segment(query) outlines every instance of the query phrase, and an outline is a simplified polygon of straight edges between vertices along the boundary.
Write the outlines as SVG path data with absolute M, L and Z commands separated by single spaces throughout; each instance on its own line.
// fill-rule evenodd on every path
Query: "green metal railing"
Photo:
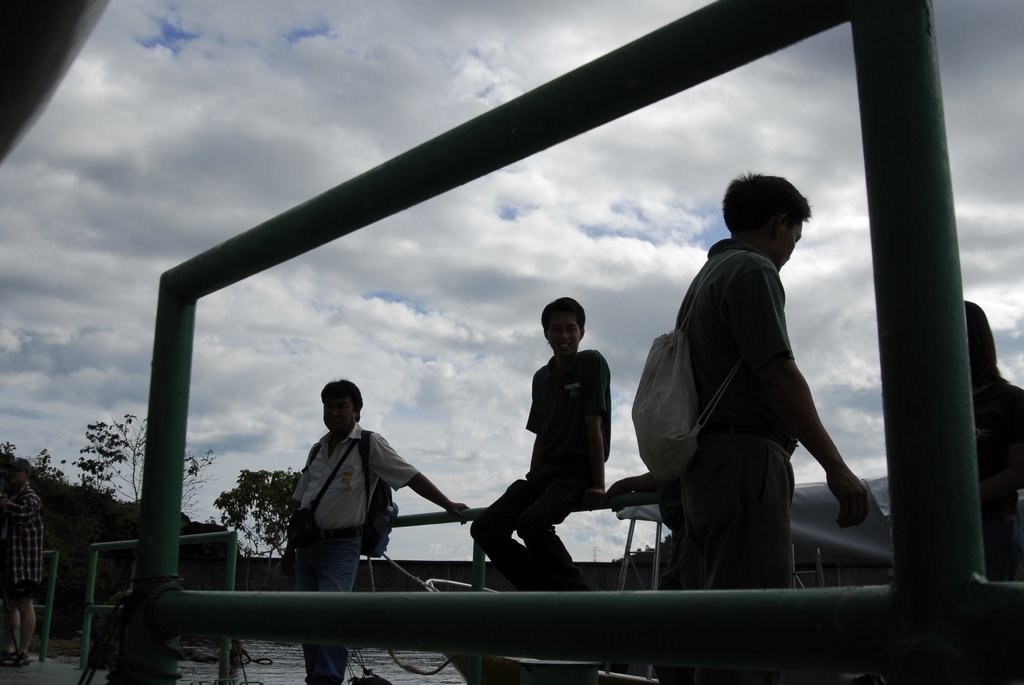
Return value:
M 49 638 L 51 630 L 54 600 L 59 561 L 59 550 L 43 550 L 42 555 L 43 560 L 48 562 L 48 569 L 46 575 L 46 596 L 45 605 L 34 604 L 33 607 L 37 615 L 42 611 L 42 621 L 37 624 L 40 643 L 39 650 L 39 661 L 44 663 L 47 659 Z M 0 621 L 0 641 L 5 637 L 7 626 L 6 621 Z M 24 652 L 29 648 L 24 645 Z M 5 612 L 7 607 L 3 607 Z
M 60 555 L 59 550 L 44 550 L 42 559 L 49 562 L 48 567 L 46 585 L 46 600 L 45 605 L 35 605 L 34 608 L 37 613 L 42 609 L 43 617 L 39 632 L 40 645 L 39 650 L 39 661 L 46 661 L 47 657 L 49 640 L 52 624 L 54 600 L 59 564 Z
M 91 645 L 92 622 L 95 615 L 112 613 L 118 605 L 95 603 L 95 590 L 100 552 L 120 550 L 134 550 L 139 548 L 139 540 L 123 540 L 95 543 L 90 546 L 85 594 L 85 603 L 81 635 L 79 668 L 83 670 L 87 668 Z M 238 551 L 236 531 L 225 531 L 181 536 L 175 544 L 190 545 L 225 542 L 225 591 L 235 590 Z M 219 662 L 219 678 L 228 678 L 230 666 L 230 636 L 225 635 L 220 637 Z
M 433 139 L 166 272 L 160 282 L 151 384 L 137 591 L 151 594 L 152 613 L 132 615 L 124 666 L 137 683 L 172 684 L 177 661 L 160 648 L 163 638 L 183 632 L 559 658 L 767 668 L 819 668 L 886 672 L 890 684 L 983 682 L 1023 674 L 1024 631 L 1018 630 L 1024 587 L 984 582 L 962 292 L 931 5 L 927 0 L 720 0 Z M 159 579 L 174 574 L 196 305 L 197 299 L 541 150 L 847 21 L 851 26 L 860 104 L 874 272 L 895 559 L 894 583 L 889 587 L 834 590 L 698 592 L 623 595 L 615 593 L 410 596 L 192 592 L 161 589 Z M 635 623 L 642 616 L 641 629 L 626 636 L 607 627 Z M 335 622 L 338 615 L 360 615 L 360 621 Z
M 460 522 L 448 513 L 428 513 L 399 516 L 395 524 L 395 528 L 450 524 Z M 616 510 L 620 508 L 657 503 L 657 496 L 653 493 L 632 493 L 617 496 L 608 501 L 601 509 Z M 480 591 L 485 588 L 486 566 L 486 557 L 479 545 L 474 542 L 470 585 L 473 590 Z M 482 675 L 482 662 L 480 654 L 469 654 L 466 677 L 467 685 L 479 685 L 483 682 Z M 486 509 L 478 508 L 463 510 L 461 523 L 471 522 L 481 515 Z M 579 506 L 574 512 L 590 511 Z M 465 650 L 451 650 L 458 653 L 465 653 Z M 508 652 L 498 650 L 503 654 L 508 654 Z M 377 643 L 369 646 L 382 646 Z M 389 649 L 394 646 L 388 643 Z

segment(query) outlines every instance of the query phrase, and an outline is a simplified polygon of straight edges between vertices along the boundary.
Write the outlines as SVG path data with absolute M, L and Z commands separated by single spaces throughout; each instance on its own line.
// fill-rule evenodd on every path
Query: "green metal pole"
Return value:
M 141 506 L 137 578 L 132 591 L 143 595 L 132 602 L 137 608 L 127 619 L 126 655 L 121 664 L 131 680 L 142 685 L 174 685 L 176 681 L 177 658 L 168 646 L 176 646 L 176 634 L 159 636 L 146 621 L 146 614 L 141 605 L 150 602 L 154 593 L 174 587 L 177 571 L 185 444 L 195 312 L 195 301 L 179 296 L 167 287 L 165 273 L 159 291 L 149 403 L 146 449 Z
M 226 547 L 225 590 L 230 592 L 235 590 L 237 559 L 237 531 L 230 531 L 226 541 Z M 226 682 L 230 677 L 231 655 L 231 636 L 224 635 L 220 641 L 219 674 L 219 679 Z
M 94 614 L 112 613 L 116 606 L 107 604 L 95 605 L 95 585 L 98 572 L 98 555 L 102 551 L 137 549 L 139 540 L 121 540 L 90 544 L 90 552 L 87 567 L 82 633 L 80 645 L 80 669 L 85 670 L 91 645 L 91 625 Z M 226 573 L 228 590 L 234 590 L 237 559 L 237 531 L 191 535 L 181 538 L 183 544 L 199 544 L 226 541 L 228 546 L 227 568 Z
M 90 610 L 94 603 L 94 596 L 98 562 L 99 549 L 95 543 L 90 548 L 84 601 L 85 607 L 83 618 L 80 648 L 80 669 L 86 669 L 88 655 L 91 647 L 91 627 L 93 612 Z
M 87 576 L 84 601 L 87 606 L 91 604 L 95 601 L 95 587 L 98 564 L 98 556 L 99 550 L 96 544 L 90 545 L 90 553 L 87 568 Z
M 474 590 L 480 591 L 484 589 L 486 585 L 486 555 L 480 546 L 475 541 L 473 544 L 473 559 L 471 585 Z
M 52 623 L 53 607 L 59 560 L 59 550 L 50 550 L 43 553 L 44 557 L 48 557 L 49 561 L 47 580 L 46 601 L 40 635 L 39 662 L 45 662 L 47 658 L 49 637 Z
M 97 614 L 112 613 L 116 607 L 115 605 L 99 604 L 92 604 L 83 608 L 83 625 L 86 627 L 91 627 L 93 616 Z M 85 670 L 88 663 L 88 658 L 91 647 L 91 640 L 84 632 L 80 642 L 80 653 L 79 666 L 80 670 Z
M 187 261 L 164 274 L 165 284 L 183 297 L 197 299 L 398 212 L 594 128 L 847 21 L 843 0 L 720 0 L 520 96 Z
M 891 617 L 889 587 L 716 592 L 470 593 L 332 593 L 169 592 L 154 604 L 153 618 L 163 632 L 249 637 L 284 641 L 438 651 L 454 654 L 497 654 L 554 660 L 622 661 L 746 668 L 828 668 L 845 672 L 878 672 L 882 667 Z M 359 615 L 359 622 L 337 621 L 338 615 Z
M 954 624 L 957 598 L 983 574 L 978 487 L 960 269 L 931 4 L 920 0 L 849 0 L 860 104 L 874 268 L 895 561 L 894 598 L 899 622 L 895 629 L 898 644 L 888 673 L 893 684 L 929 682 L 936 684 L 960 682 L 965 672 L 980 678 L 981 666 L 975 663 Z
M 395 523 L 395 528 L 424 526 L 442 524 L 450 524 L 456 522 L 467 523 L 475 520 L 486 511 L 486 508 L 472 508 L 461 511 L 461 519 L 445 512 L 435 512 L 400 516 Z M 629 493 L 614 497 L 600 507 L 602 509 L 615 510 L 626 507 L 650 504 L 657 504 L 657 493 Z M 584 512 L 593 510 L 580 506 L 573 509 L 573 512 Z
M 480 546 L 474 540 L 473 547 L 473 557 L 471 585 L 474 591 L 484 591 L 486 587 L 486 555 Z M 482 656 L 477 654 L 469 655 L 466 679 L 468 685 L 482 685 L 483 679 Z

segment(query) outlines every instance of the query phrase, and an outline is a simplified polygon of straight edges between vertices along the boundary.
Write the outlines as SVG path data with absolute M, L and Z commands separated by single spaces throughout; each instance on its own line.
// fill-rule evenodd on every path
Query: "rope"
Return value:
M 374 683 L 391 685 L 389 681 L 375 674 L 372 669 L 367 667 L 362 655 L 361 651 L 350 647 L 349 651 L 354 662 L 359 666 L 362 671 L 362 677 L 353 676 L 350 680 L 349 683 Z
M 388 652 L 395 664 L 404 670 L 419 675 L 428 676 L 435 675 L 448 666 L 452 661 L 453 657 L 448 657 L 441 665 L 434 669 L 429 671 L 423 670 L 411 664 L 404 663 L 400 660 L 393 650 L 389 648 Z
M 108 618 L 108 625 L 106 631 L 101 638 L 94 642 L 87 657 L 86 666 L 78 681 L 78 685 L 90 685 L 98 669 L 108 667 L 115 658 L 112 649 L 112 639 L 114 632 L 120 628 L 121 614 L 123 610 L 123 601 L 118 601 Z
M 429 592 L 435 592 L 439 591 L 438 589 L 416 576 L 415 576 L 404 569 L 384 553 L 383 557 L 390 565 L 408 578 L 422 586 L 426 590 Z
M 452 656 L 445 660 L 441 665 L 434 669 L 430 670 L 423 670 L 418 667 L 411 664 L 405 663 L 400 660 L 393 649 L 389 648 L 387 651 L 396 665 L 408 672 L 425 676 L 435 675 L 448 666 L 452 661 Z M 411 580 L 417 583 L 428 592 L 438 592 L 438 589 L 420 578 L 408 572 L 387 555 L 383 554 L 382 556 L 392 567 Z
M 158 678 L 180 680 L 180 673 L 158 671 L 136 663 L 128 663 L 126 658 L 125 641 L 126 628 L 138 610 L 142 609 L 142 620 L 144 627 L 154 635 L 162 635 L 157 629 L 153 613 L 156 602 L 164 592 L 181 589 L 181 578 L 177 576 L 153 576 L 155 577 L 133 579 L 133 589 L 116 607 L 110 618 L 110 625 L 103 641 L 96 643 L 95 653 L 104 642 L 109 644 L 114 633 L 118 633 L 118 649 L 116 659 L 107 676 L 107 682 L 113 685 L 130 685 L 137 680 L 128 673 L 128 665 L 132 671 Z M 91 663 L 79 680 L 79 685 L 89 685 L 99 666 L 96 659 L 90 659 Z M 171 643 L 173 636 L 168 636 L 160 643 L 163 648 L 180 660 L 182 653 Z
M 244 675 L 244 665 L 250 663 L 254 663 L 262 665 L 272 665 L 274 660 L 268 657 L 253 659 L 247 650 L 241 644 L 236 638 L 232 642 L 231 654 L 233 660 L 237 661 L 239 665 L 243 667 L 243 677 Z

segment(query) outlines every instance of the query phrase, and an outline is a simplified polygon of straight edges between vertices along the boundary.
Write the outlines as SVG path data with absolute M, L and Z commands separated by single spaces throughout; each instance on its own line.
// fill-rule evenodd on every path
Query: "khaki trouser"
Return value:
M 755 436 L 713 434 L 702 439 L 697 454 L 682 481 L 688 542 L 701 558 L 694 566 L 700 577 L 684 579 L 685 587 L 709 589 L 787 588 L 792 586 L 792 558 L 790 528 L 790 509 L 794 485 L 794 478 L 789 456 L 783 448 L 769 439 Z M 696 685 L 776 683 L 779 674 L 772 672 L 733 671 L 697 668 Z

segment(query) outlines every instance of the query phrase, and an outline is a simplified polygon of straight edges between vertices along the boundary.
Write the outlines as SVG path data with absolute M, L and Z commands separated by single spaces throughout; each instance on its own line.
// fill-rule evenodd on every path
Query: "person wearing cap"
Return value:
M 43 540 L 42 501 L 29 484 L 32 468 L 27 459 L 15 458 L 3 467 L 6 478 L 6 490 L 0 494 L 0 543 L 5 551 L 0 579 L 2 583 L 12 630 L 7 630 L 4 649 L 0 661 L 4 665 L 23 666 L 29 663 L 27 652 L 35 629 L 36 619 L 33 603 L 36 590 L 41 581 Z

